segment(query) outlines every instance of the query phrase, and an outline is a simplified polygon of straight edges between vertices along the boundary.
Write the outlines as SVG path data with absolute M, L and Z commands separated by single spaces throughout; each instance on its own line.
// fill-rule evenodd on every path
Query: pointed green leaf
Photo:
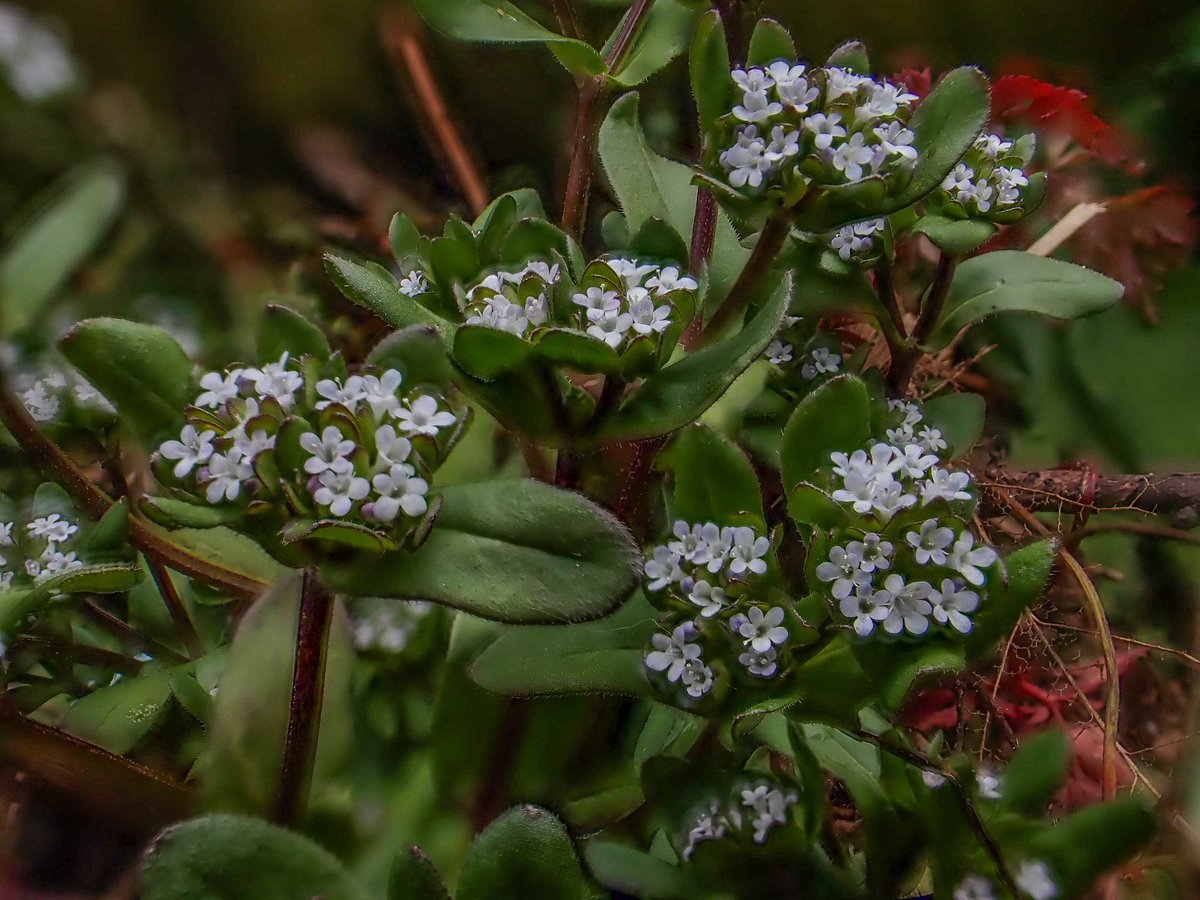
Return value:
M 641 83 L 666 66 L 687 48 L 693 24 L 699 14 L 698 10 L 690 9 L 676 0 L 655 0 L 624 60 L 610 78 L 623 87 L 631 87 Z
M 955 219 L 932 213 L 922 217 L 912 229 L 914 234 L 923 234 L 939 249 L 951 256 L 963 256 L 979 248 L 997 232 L 997 226 L 990 221 L 976 218 L 962 219 Z
M 747 54 L 747 64 L 754 66 L 766 66 L 778 60 L 795 61 L 797 57 L 793 40 L 787 29 L 777 21 L 769 18 L 762 18 L 756 23 L 751 37 Z
M 731 67 L 725 35 L 719 12 L 710 9 L 697 23 L 689 56 L 689 67 L 691 86 L 696 105 L 701 132 L 706 135 L 714 130 L 717 119 L 726 114 L 733 104 L 733 94 L 734 84 L 730 75 Z

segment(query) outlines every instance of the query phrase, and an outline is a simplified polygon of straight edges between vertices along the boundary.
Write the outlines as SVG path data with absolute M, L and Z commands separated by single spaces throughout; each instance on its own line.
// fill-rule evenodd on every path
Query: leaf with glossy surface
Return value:
M 527 479 L 501 479 L 489 482 L 448 486 L 443 493 L 443 505 L 428 540 L 416 551 L 390 553 L 364 564 L 330 563 L 323 572 L 333 588 L 351 594 L 419 599 L 442 603 L 485 618 L 514 623 L 567 622 L 595 618 L 609 612 L 631 592 L 640 574 L 640 554 L 626 528 L 606 511 L 580 495 Z
M 166 528 L 185 528 L 206 529 L 230 524 L 240 519 L 241 511 L 232 507 L 202 505 L 168 497 L 144 497 L 139 504 L 139 509 L 144 516 L 153 522 Z
M 186 353 L 170 335 L 156 327 L 113 318 L 86 319 L 75 326 L 60 340 L 59 347 L 68 360 L 115 406 L 122 419 L 147 446 L 154 446 L 157 440 L 174 432 L 182 424 L 184 408 L 194 400 L 191 377 L 192 365 Z
M 721 397 L 737 377 L 761 354 L 777 331 L 787 306 L 791 288 L 791 280 L 789 275 L 784 277 L 758 313 L 736 334 L 702 349 L 664 368 L 646 379 L 600 432 L 601 440 L 629 440 L 670 432 L 692 422 Z
M 696 424 L 682 430 L 659 460 L 659 465 L 670 470 L 674 477 L 674 512 L 677 517 L 691 523 L 714 522 L 720 525 L 730 525 L 755 523 L 760 530 L 766 526 L 758 480 L 750 461 L 737 445 L 707 426 Z
M 1063 320 L 1075 319 L 1103 311 L 1117 303 L 1123 294 L 1123 288 L 1118 282 L 1084 267 L 1019 251 L 1010 250 L 987 253 L 965 261 L 956 269 L 943 312 L 926 345 L 935 350 L 947 346 L 962 329 L 997 313 L 1018 311 L 1035 313 Z
M 34 587 L 26 589 L 12 589 L 0 592 L 0 637 L 11 637 L 14 631 L 25 618 L 39 611 L 60 593 L 118 593 L 131 589 L 142 580 L 142 571 L 136 564 L 104 563 L 91 565 L 55 576 Z
M 453 343 L 453 352 L 456 363 L 472 375 L 486 381 L 492 381 L 496 378 L 523 369 L 533 354 L 533 347 L 529 342 L 512 333 L 482 325 L 463 325 L 456 330 Z
M 840 375 L 829 380 L 804 398 L 791 415 L 785 428 L 780 456 L 784 488 L 788 489 L 802 482 L 813 483 L 822 469 L 830 465 L 830 454 L 835 451 L 850 452 L 865 446 L 870 436 L 870 404 L 866 385 L 858 376 Z
M 186 528 L 161 532 L 164 540 L 183 548 L 192 555 L 212 562 L 247 579 L 269 584 L 289 570 L 265 552 L 259 544 L 250 538 L 227 527 Z
M 656 898 L 683 898 L 700 896 L 697 885 L 686 870 L 633 847 L 610 840 L 596 838 L 584 842 L 582 850 L 583 858 L 592 874 L 604 887 L 632 896 L 652 900 Z
M 499 898 L 537 897 L 541 900 L 585 900 L 587 888 L 571 839 L 561 821 L 546 809 L 528 805 L 510 809 L 495 820 L 482 832 L 471 847 L 461 873 L 456 892 L 456 900 L 495 900 Z
M 155 839 L 143 863 L 140 896 L 145 900 L 294 900 L 319 897 L 323 900 L 367 900 L 368 895 L 358 886 L 343 865 L 335 857 L 305 837 L 255 819 L 231 815 L 214 815 L 191 820 L 168 828 Z

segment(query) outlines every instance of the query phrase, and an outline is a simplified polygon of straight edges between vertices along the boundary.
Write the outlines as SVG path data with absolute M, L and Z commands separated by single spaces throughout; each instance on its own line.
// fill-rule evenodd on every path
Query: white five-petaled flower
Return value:
M 996 895 L 990 881 L 976 874 L 967 874 L 955 889 L 952 900 L 996 900 Z
M 700 615 L 706 618 L 710 618 L 720 612 L 728 602 L 725 590 L 719 586 L 712 585 L 706 580 L 701 579 L 694 583 L 687 599 L 697 606 L 701 607 Z
M 439 402 L 431 395 L 421 395 L 410 401 L 409 406 L 401 406 L 395 413 L 400 429 L 409 434 L 436 436 L 440 429 L 454 424 L 457 420 L 453 412 L 439 410 Z
M 213 453 L 205 468 L 198 473 L 198 480 L 206 485 L 206 498 L 211 505 L 223 501 L 231 502 L 237 499 L 244 481 L 250 479 L 254 474 L 252 465 L 242 450 L 235 446 L 231 448 L 225 453 Z
M 573 295 L 572 302 L 576 305 L 581 307 L 589 321 L 596 321 L 608 312 L 620 310 L 620 299 L 618 293 L 612 290 L 607 290 L 593 285 L 584 292 L 578 292 Z
M 837 112 L 829 114 L 816 113 L 806 117 L 802 125 L 814 135 L 814 144 L 818 150 L 826 150 L 830 148 L 835 138 L 844 138 L 847 132 L 844 126 L 840 124 L 843 117 Z
M 189 423 L 182 428 L 179 440 L 169 440 L 163 443 L 159 449 L 160 455 L 169 460 L 177 460 L 173 470 L 174 476 L 179 479 L 186 477 L 194 467 L 205 464 L 211 457 L 214 451 L 213 442 L 216 433 L 210 429 L 200 432 Z
M 669 305 L 656 306 L 652 297 L 639 288 L 644 293 L 636 298 L 631 295 L 629 302 L 629 313 L 633 331 L 640 335 L 664 332 L 671 324 L 670 318 L 672 309 Z
M 830 163 L 835 170 L 842 172 L 849 182 L 858 182 L 864 177 L 864 166 L 869 165 L 874 156 L 874 149 L 865 144 L 865 136 L 861 133 L 857 133 L 833 149 L 830 159 Z
M 401 292 L 409 297 L 414 297 L 428 290 L 428 282 L 423 272 L 417 268 L 400 278 L 399 287 Z
M 914 556 L 918 564 L 925 565 L 931 564 L 944 565 L 947 559 L 946 549 L 953 543 L 955 534 L 952 528 L 940 527 L 937 519 L 929 519 L 922 523 L 919 532 L 907 532 L 906 537 L 907 542 L 914 550 Z
M 970 632 L 973 623 L 966 614 L 976 611 L 979 605 L 979 597 L 977 593 L 965 589 L 961 583 L 951 579 L 944 579 L 940 591 L 931 591 L 930 598 L 933 605 L 932 615 L 935 620 L 943 624 L 948 624 L 957 631 L 963 634 Z
M 43 539 L 54 545 L 61 544 L 67 541 L 78 531 L 78 527 L 58 513 L 52 513 L 48 515 L 35 518 L 25 526 L 30 538 Z
M 776 92 L 781 101 L 800 115 L 805 115 L 820 96 L 819 88 L 809 82 L 807 78 L 800 76 L 786 82 L 777 82 Z
M 770 343 L 764 352 L 764 355 L 771 364 L 778 366 L 793 360 L 793 346 L 776 337 Z
M 940 429 L 931 427 L 924 427 L 917 435 L 918 443 L 927 451 L 933 453 L 948 449 L 948 444 L 944 438 Z
M 312 492 L 313 498 L 317 504 L 328 507 L 331 514 L 336 517 L 344 517 L 349 513 L 354 503 L 367 497 L 371 486 L 367 479 L 356 475 L 353 470 L 339 471 L 328 469 L 321 472 L 315 481 L 315 488 Z
M 1023 860 L 1014 876 L 1017 886 L 1033 900 L 1055 900 L 1061 893 L 1049 867 L 1045 862 L 1038 860 Z
M 673 583 L 677 583 L 683 580 L 684 574 L 679 564 L 681 558 L 666 546 L 656 546 L 653 551 L 651 557 L 644 562 L 644 572 L 648 579 L 647 588 L 652 591 L 658 591 Z
M 645 665 L 653 671 L 665 672 L 669 682 L 673 683 L 679 681 L 689 663 L 700 659 L 701 650 L 700 645 L 688 642 L 697 635 L 697 630 L 693 622 L 684 622 L 675 628 L 670 636 L 659 633 L 651 637 L 652 650 L 645 655 Z
M 861 637 L 867 637 L 872 633 L 877 624 L 887 619 L 891 613 L 891 595 L 886 591 L 872 591 L 866 583 L 855 594 L 846 596 L 840 599 L 839 608 L 843 616 L 851 620 L 855 632 Z
M 756 536 L 752 527 L 740 526 L 732 529 L 731 533 L 732 545 L 729 551 L 729 570 L 732 575 L 739 575 L 747 571 L 761 575 L 767 571 L 767 564 L 764 558 L 770 547 L 770 540 L 764 536 Z
M 790 130 L 782 125 L 775 125 L 770 134 L 770 141 L 766 147 L 765 154 L 768 159 L 773 162 L 778 162 L 796 155 L 799 151 L 800 132 L 796 130 Z
M 611 310 L 603 313 L 600 317 L 593 320 L 586 330 L 587 335 L 604 342 L 609 346 L 615 349 L 620 345 L 625 335 L 633 326 L 634 316 L 628 313 Z
M 827 77 L 826 85 L 827 99 L 831 101 L 836 100 L 845 95 L 855 93 L 862 84 L 872 82 L 870 77 L 859 75 L 838 67 L 828 67 L 826 71 Z
M 400 406 L 400 400 L 397 394 L 403 379 L 401 373 L 395 369 L 386 369 L 381 376 L 369 375 L 362 376 L 361 385 L 361 399 L 367 403 L 377 420 L 382 420 L 386 415 L 394 414 Z
M 243 373 L 242 369 L 234 369 L 225 374 L 218 372 L 208 372 L 201 377 L 200 384 L 203 391 L 195 400 L 195 405 L 204 408 L 217 408 L 239 396 L 241 378 Z
M 971 499 L 971 495 L 966 489 L 970 483 L 970 475 L 965 472 L 954 472 L 935 466 L 928 471 L 928 479 L 921 485 L 921 498 L 923 506 L 939 500 L 954 501 Z
M 376 474 L 370 483 L 379 496 L 371 505 L 371 517 L 380 521 L 391 522 L 401 510 L 408 516 L 413 517 L 424 514 L 428 508 L 425 496 L 428 490 L 428 483 L 422 478 L 416 477 L 414 467 L 401 463 L 392 466 L 388 472 Z
M 834 545 L 829 552 L 829 559 L 817 566 L 816 577 L 823 582 L 832 582 L 831 593 L 834 599 L 841 600 L 847 597 L 859 586 L 869 585 L 871 579 L 869 574 L 862 571 L 862 542 L 853 542 L 847 547 Z M 854 549 L 854 543 L 858 543 L 858 550 Z
M 408 459 L 412 449 L 411 441 L 403 436 L 398 436 L 393 426 L 389 424 L 381 426 L 375 430 L 375 444 L 377 456 L 377 468 L 387 471 L 394 465 L 403 463 Z
M 341 472 L 348 472 L 354 467 L 349 458 L 356 448 L 355 441 L 348 439 L 335 425 L 327 425 L 319 436 L 311 431 L 300 435 L 299 442 L 301 448 L 310 454 L 304 465 L 304 471 L 312 475 L 318 475 L 326 471 Z
M 995 134 L 982 134 L 975 140 L 974 147 L 982 152 L 988 159 L 995 160 L 1012 150 L 1013 142 L 1005 141 L 999 136 Z
M 890 634 L 898 634 L 904 631 L 916 636 L 924 635 L 929 629 L 928 617 L 932 611 L 932 607 L 929 601 L 932 591 L 931 585 L 924 581 L 906 582 L 901 574 L 893 573 L 885 580 L 883 590 L 891 604 L 891 610 L 882 627 Z
M 303 378 L 301 374 L 287 368 L 289 354 L 285 351 L 276 362 L 268 363 L 258 369 L 250 369 L 243 372 L 243 377 L 250 380 L 259 399 L 274 398 L 283 410 L 290 410 L 294 403 L 294 393 L 303 386 Z
M 315 404 L 316 410 L 322 410 L 333 404 L 339 404 L 344 406 L 352 412 L 356 410 L 358 404 L 363 398 L 363 380 L 360 376 L 352 375 L 347 378 L 344 385 L 336 379 L 324 379 L 317 382 L 315 386 L 316 391 L 323 399 Z
M 713 670 L 697 658 L 687 661 L 682 674 L 682 681 L 689 696 L 697 699 L 710 691 L 713 685 Z
M 860 570 L 865 573 L 873 573 L 877 570 L 884 570 L 891 567 L 891 558 L 894 548 L 892 543 L 884 540 L 877 533 L 867 533 L 861 541 L 851 541 L 847 546 L 847 552 L 858 558 Z
M 788 630 L 782 625 L 785 615 L 784 608 L 776 606 L 764 613 L 760 607 L 751 606 L 747 614 L 730 621 L 731 626 L 737 621 L 736 632 L 750 648 L 759 653 L 764 653 L 774 645 L 781 645 L 788 639 Z
M 627 289 L 641 286 L 642 281 L 646 276 L 657 268 L 654 264 L 640 264 L 635 260 L 618 257 L 605 260 L 610 269 L 623 280 Z
M 753 676 L 767 678 L 773 677 L 778 669 L 778 653 L 772 645 L 767 651 L 760 653 L 751 649 L 742 652 L 738 658 L 739 663 Z
M 698 282 L 690 276 L 681 274 L 680 269 L 676 266 L 664 266 L 657 273 L 646 280 L 645 287 L 659 295 L 678 290 L 686 290 L 693 291 L 698 288 Z
M 900 465 L 899 472 L 909 478 L 918 479 L 924 477 L 925 473 L 939 461 L 937 456 L 927 453 L 920 444 L 911 443 L 904 446 L 902 451 L 896 455 Z
M 767 153 L 766 143 L 760 139 L 753 138 L 744 143 L 741 139 L 734 146 L 723 152 L 721 162 L 729 171 L 729 182 L 734 187 L 747 187 L 756 188 L 762 185 L 765 176 L 773 171 L 775 163 Z
M 969 531 L 964 531 L 958 538 L 949 552 L 946 565 L 960 574 L 972 585 L 981 586 L 986 580 L 986 575 L 982 570 L 995 564 L 999 556 L 993 548 L 985 546 L 974 547 L 974 535 Z
M 817 347 L 812 350 L 808 356 L 808 360 L 801 367 L 801 375 L 806 380 L 812 381 L 819 375 L 825 373 L 834 373 L 838 371 L 841 363 L 841 356 L 823 347 Z
M 682 519 L 676 521 L 673 526 L 672 532 L 676 540 L 667 543 L 667 547 L 681 560 L 696 564 L 702 564 L 708 561 L 707 544 L 702 536 L 704 526 L 700 524 L 691 525 Z

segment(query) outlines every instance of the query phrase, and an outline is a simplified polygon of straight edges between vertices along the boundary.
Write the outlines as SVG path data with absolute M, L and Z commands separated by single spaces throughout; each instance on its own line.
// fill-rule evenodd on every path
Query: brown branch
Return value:
M 1186 528 L 1194 526 L 1200 513 L 1200 472 L 1164 474 L 1102 475 L 1088 470 L 1052 469 L 1037 471 L 1019 471 L 995 467 L 983 472 L 978 482 L 986 495 L 1000 489 L 1027 509 L 1033 511 L 1054 511 L 1074 514 L 1101 511 L 1132 511 L 1169 516 L 1176 526 Z
M 464 141 L 457 125 L 451 115 L 429 63 L 421 40 L 422 28 L 417 18 L 405 4 L 398 4 L 383 11 L 380 16 L 380 35 L 386 51 L 395 68 L 403 72 L 418 101 L 413 106 L 430 138 L 429 142 L 434 152 L 445 160 L 452 178 L 471 210 L 477 215 L 488 205 L 489 195 L 480 167 Z
M 767 219 L 751 254 L 734 284 L 711 320 L 705 325 L 698 338 L 697 346 L 704 346 L 710 343 L 733 322 L 734 318 L 747 307 L 771 269 L 786 241 L 791 229 L 791 214 L 789 209 L 781 209 Z
M 192 621 L 168 571 L 157 559 L 148 555 L 144 557 L 152 578 L 179 634 L 180 639 L 191 657 L 195 659 L 204 655 L 204 648 Z
M 311 781 L 318 740 L 326 671 L 328 644 L 333 615 L 334 597 L 320 581 L 315 568 L 309 568 L 304 573 L 297 625 L 297 635 L 288 724 L 279 783 L 271 818 L 276 824 L 293 828 L 303 817 Z
M 92 600 L 87 600 L 80 609 L 97 625 L 119 640 L 137 647 L 147 652 L 153 657 L 176 664 L 188 663 L 188 658 L 174 649 L 138 631 L 118 617 L 114 615 Z
M 903 398 L 918 364 L 925 352 L 920 345 L 929 337 L 941 314 L 948 296 L 957 264 L 957 259 L 943 252 L 939 257 L 935 276 L 921 305 L 919 316 L 910 336 L 898 354 L 893 355 L 887 378 L 890 393 L 895 397 Z

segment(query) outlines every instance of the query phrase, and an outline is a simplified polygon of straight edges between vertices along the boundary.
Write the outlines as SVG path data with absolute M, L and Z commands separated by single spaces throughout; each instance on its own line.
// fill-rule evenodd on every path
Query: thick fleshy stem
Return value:
M 278 787 L 271 816 L 273 823 L 293 828 L 303 817 L 309 791 L 318 742 L 328 651 L 328 645 L 333 615 L 334 597 L 321 581 L 315 567 L 310 567 L 304 572 L 297 625 L 297 637 L 287 731 Z
M 754 249 L 734 284 L 713 317 L 702 330 L 696 343 L 697 346 L 705 346 L 719 336 L 749 304 L 773 266 L 789 235 L 791 226 L 791 212 L 783 208 L 766 220 Z

